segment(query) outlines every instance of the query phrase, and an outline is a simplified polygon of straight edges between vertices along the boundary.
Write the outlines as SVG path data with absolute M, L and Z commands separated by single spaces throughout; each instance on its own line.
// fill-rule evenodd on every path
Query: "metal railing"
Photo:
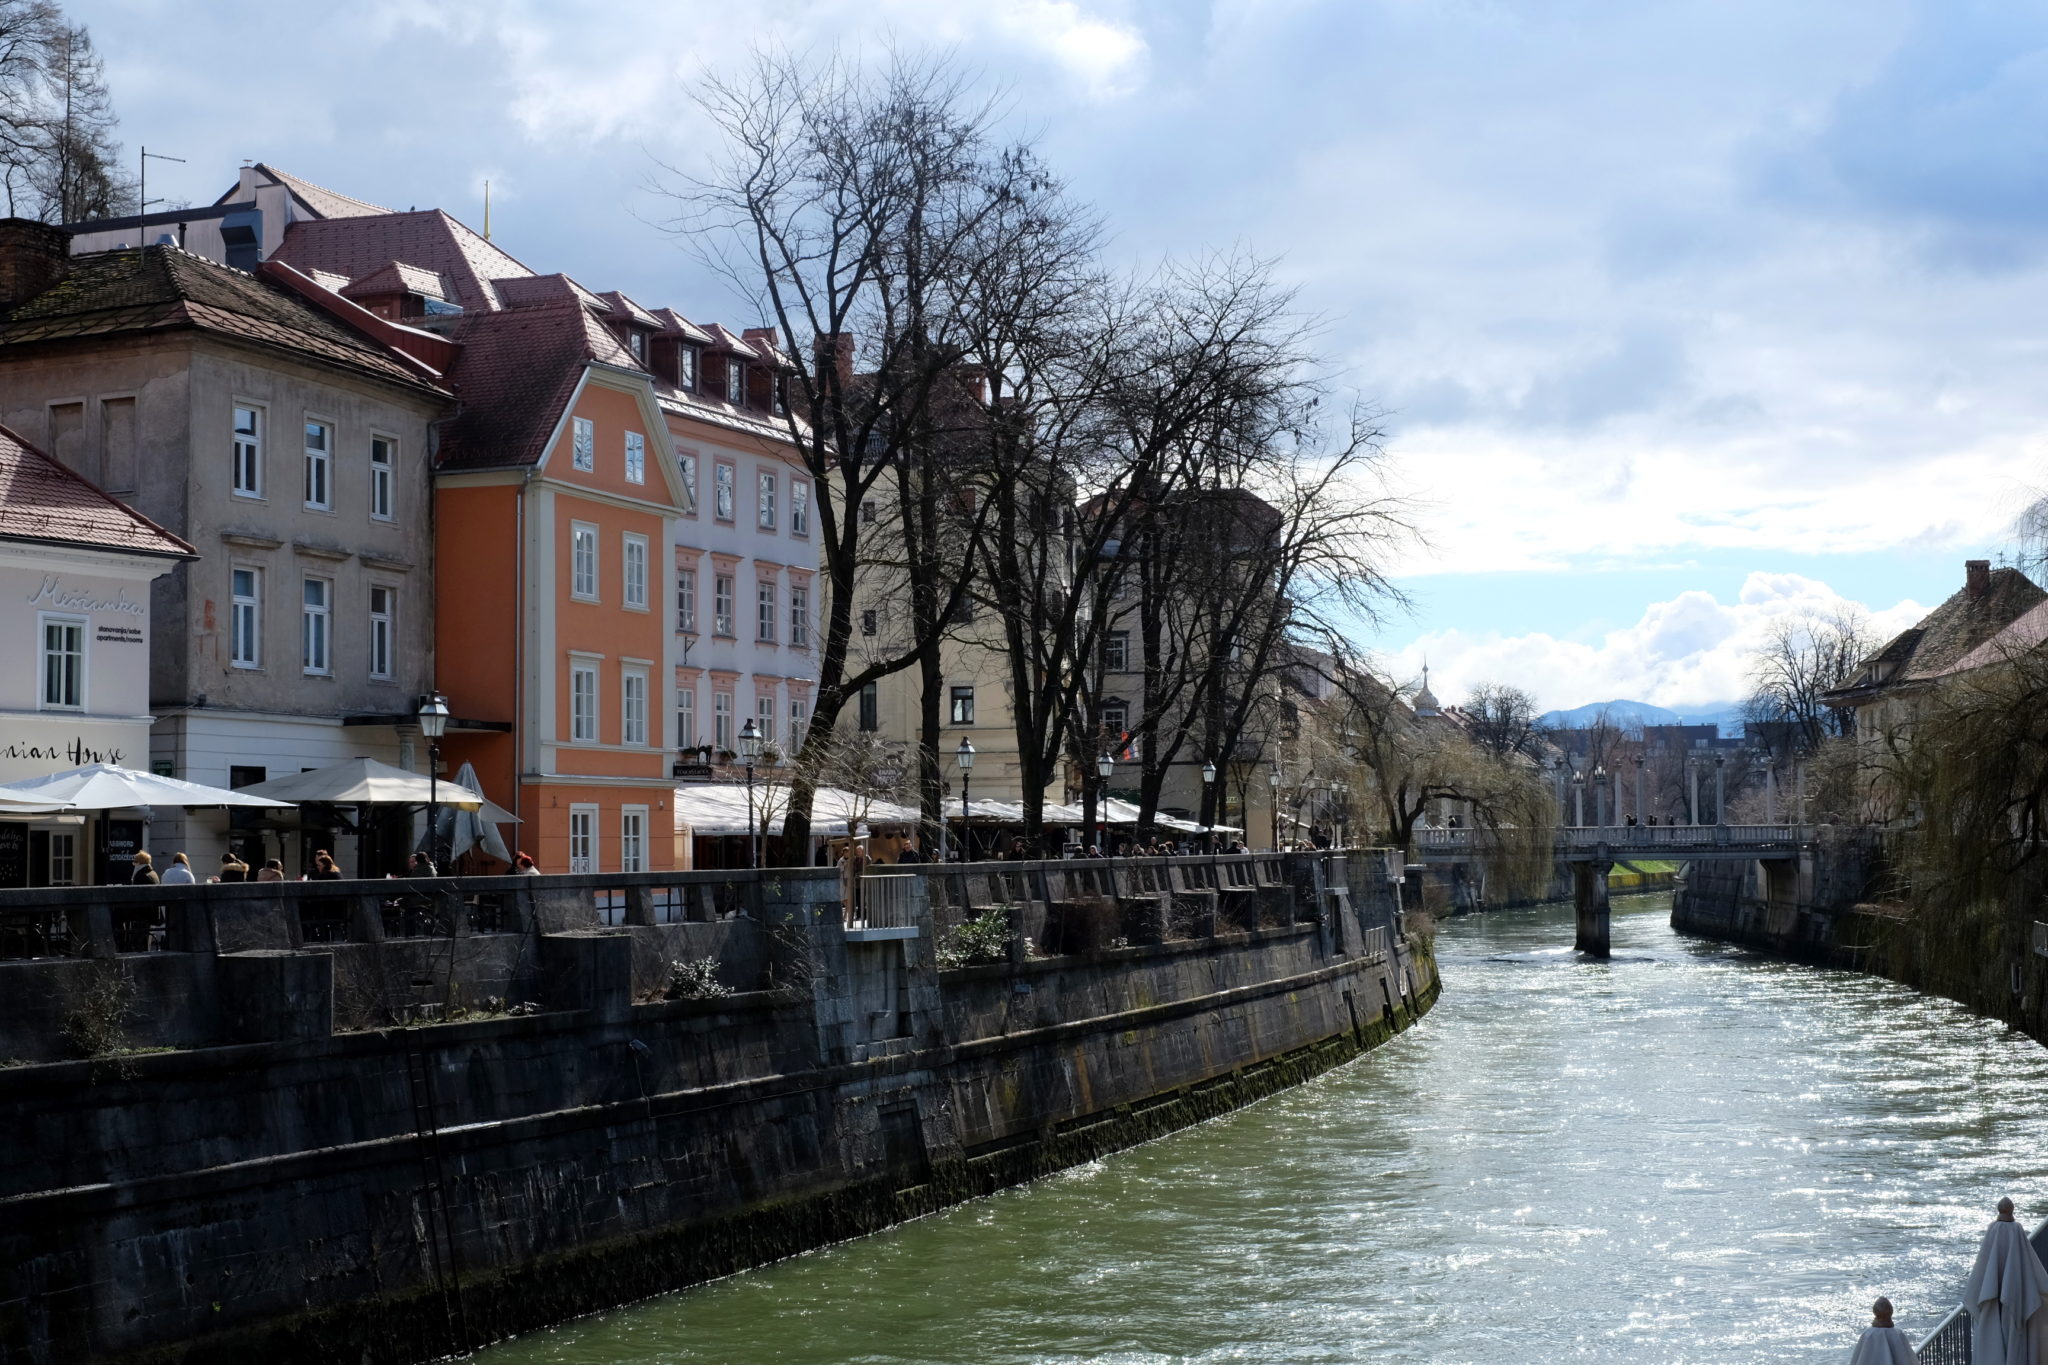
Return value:
M 1928 1365 L 1973 1365 L 1972 1317 L 1966 1305 L 1958 1304 L 1932 1329 L 1915 1350 L 1915 1359 Z M 2030 1235 L 2029 1242 L 2038 1257 L 2048 1264 L 2048 1220 L 2044 1220 Z
M 911 874 L 877 874 L 870 872 L 862 877 L 853 927 L 872 929 L 901 929 L 916 925 L 915 909 L 916 903 L 915 889 L 920 878 Z
M 1810 843 L 1812 830 L 1804 826 L 1781 824 L 1750 825 L 1637 825 L 1569 826 L 1555 829 L 1552 841 L 1560 849 L 1587 848 L 1603 844 L 1613 847 L 1659 849 L 1669 848 L 1772 847 Z M 1479 844 L 1490 832 L 1462 827 L 1458 828 L 1425 828 L 1414 831 L 1417 846 L 1425 850 L 1452 851 L 1469 849 Z

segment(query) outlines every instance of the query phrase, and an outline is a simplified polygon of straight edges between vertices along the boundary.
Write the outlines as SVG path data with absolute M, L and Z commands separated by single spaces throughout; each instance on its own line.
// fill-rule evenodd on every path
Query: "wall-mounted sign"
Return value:
M 45 573 L 37 588 L 30 593 L 27 599 L 32 605 L 53 610 L 94 613 L 107 612 L 142 618 L 147 616 L 147 604 L 135 600 L 126 588 L 118 588 L 112 597 L 95 595 L 98 590 L 79 588 L 66 584 L 61 575 Z

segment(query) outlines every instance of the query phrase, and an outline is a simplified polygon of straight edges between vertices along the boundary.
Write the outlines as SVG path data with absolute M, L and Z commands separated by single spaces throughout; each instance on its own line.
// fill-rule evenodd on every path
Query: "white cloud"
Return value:
M 1876 635 L 1884 639 L 1916 622 L 1927 610 L 1909 599 L 1878 611 L 1845 598 L 1824 583 L 1795 574 L 1752 573 L 1732 603 L 1722 603 L 1708 592 L 1690 591 L 1651 605 L 1637 622 L 1591 642 L 1570 640 L 1537 631 L 1519 635 L 1477 634 L 1451 629 L 1429 632 L 1388 659 L 1395 677 L 1416 678 L 1427 661 L 1434 690 L 1447 701 L 1463 699 L 1479 682 L 1508 682 L 1529 690 L 1546 710 L 1626 698 L 1679 709 L 1736 701 L 1748 691 L 1749 660 L 1775 622 L 1808 614 L 1853 610 L 1866 614 Z

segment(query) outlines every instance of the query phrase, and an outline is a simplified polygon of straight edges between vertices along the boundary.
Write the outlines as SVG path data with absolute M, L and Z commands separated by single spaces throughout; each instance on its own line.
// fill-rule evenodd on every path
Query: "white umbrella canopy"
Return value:
M 291 803 L 242 790 L 223 789 L 107 764 L 95 764 L 42 777 L 19 781 L 0 788 L 7 798 L 30 802 L 48 802 L 72 810 L 103 810 L 161 806 L 176 808 L 220 807 L 224 806 L 274 808 L 287 806 Z
M 1873 1306 L 1873 1324 L 1861 1333 L 1850 1359 L 1850 1365 L 1917 1365 L 1917 1353 L 1902 1331 L 1893 1325 L 1893 1306 L 1887 1298 L 1879 1297 Z
M 242 793 L 269 798 L 284 804 L 315 802 L 339 805 L 426 805 L 431 800 L 442 806 L 475 810 L 487 803 L 474 788 L 446 780 L 431 782 L 428 776 L 366 758 L 355 758 L 329 766 L 269 780 L 239 789 Z M 499 818 L 509 820 L 509 814 L 499 809 Z
M 2033 1249 L 2023 1228 L 2013 1219 L 2010 1199 L 2000 1201 L 1998 1219 L 1989 1225 L 1965 1288 L 1964 1303 L 1971 1313 L 1972 1357 L 1976 1365 L 2048 1365 L 2048 1270 Z
M 497 828 L 498 823 L 518 823 L 517 818 L 486 799 L 480 807 L 472 809 L 445 808 L 438 812 L 434 842 L 451 861 L 474 848 L 495 859 L 510 864 L 512 856 Z M 480 785 L 472 764 L 465 762 L 454 775 L 454 785 L 468 791 L 477 791 Z

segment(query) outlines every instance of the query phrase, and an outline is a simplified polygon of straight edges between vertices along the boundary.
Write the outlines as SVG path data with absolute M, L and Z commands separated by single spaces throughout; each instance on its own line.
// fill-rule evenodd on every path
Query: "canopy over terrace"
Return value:
M 122 810 L 161 806 L 177 808 L 227 807 L 283 807 L 289 803 L 240 790 L 218 788 L 107 764 L 94 764 L 42 777 L 27 779 L 0 787 L 0 800 L 13 807 L 30 801 L 76 811 Z
M 271 803 L 320 803 L 338 805 L 427 805 L 431 800 L 439 806 L 472 810 L 488 807 L 485 817 L 497 823 L 514 822 L 514 817 L 476 792 L 446 778 L 433 781 L 425 775 L 363 757 L 238 788 L 239 794 L 271 798 Z
M 673 829 L 680 846 L 693 839 L 743 838 L 751 832 L 765 838 L 780 835 L 788 794 L 787 786 L 759 784 L 752 789 L 750 811 L 748 787 L 738 784 L 695 784 L 675 788 Z M 820 841 L 848 836 L 851 825 L 916 825 L 921 817 L 916 808 L 832 787 L 819 787 L 814 793 L 810 830 L 815 847 Z M 693 852 L 689 865 L 699 865 Z

